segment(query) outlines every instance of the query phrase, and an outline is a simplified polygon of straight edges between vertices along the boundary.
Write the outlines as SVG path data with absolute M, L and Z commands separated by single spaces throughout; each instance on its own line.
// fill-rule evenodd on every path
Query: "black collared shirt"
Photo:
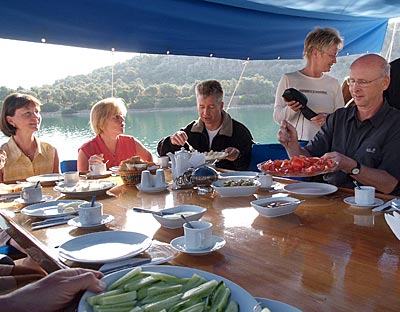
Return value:
M 339 109 L 328 116 L 325 123 L 313 139 L 305 148 L 314 156 L 321 157 L 327 152 L 336 151 L 354 159 L 365 166 L 384 170 L 400 181 L 400 111 L 390 106 L 385 100 L 378 112 L 371 118 L 362 122 L 357 117 L 357 107 L 343 108 Z M 352 178 L 341 170 L 324 176 L 324 180 L 329 183 L 342 187 L 353 188 Z M 392 194 L 399 195 L 400 191 L 396 189 Z

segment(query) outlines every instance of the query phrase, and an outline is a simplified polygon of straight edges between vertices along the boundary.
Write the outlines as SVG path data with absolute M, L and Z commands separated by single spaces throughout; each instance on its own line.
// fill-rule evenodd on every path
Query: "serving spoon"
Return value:
M 156 211 L 145 209 L 137 207 L 132 207 L 133 211 L 143 213 L 149 213 L 154 214 L 159 216 L 172 215 L 177 213 L 175 212 L 170 212 Z

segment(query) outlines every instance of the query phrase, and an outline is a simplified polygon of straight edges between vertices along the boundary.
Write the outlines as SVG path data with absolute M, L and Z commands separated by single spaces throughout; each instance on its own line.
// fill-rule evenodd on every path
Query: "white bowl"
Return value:
M 255 200 L 251 202 L 251 206 L 262 216 L 267 217 L 276 217 L 286 215 L 294 212 L 301 202 L 301 201 L 295 198 L 289 197 L 273 197 L 269 198 L 266 198 Z M 279 205 L 275 207 L 266 206 L 273 203 L 276 202 L 284 202 L 284 205 Z
M 229 197 L 250 196 L 252 195 L 260 188 L 261 184 L 259 181 L 252 179 L 247 179 L 245 180 L 250 180 L 252 181 L 254 185 L 252 186 L 224 186 L 224 182 L 229 181 L 226 179 L 222 179 L 224 180 L 219 180 L 212 183 L 212 187 L 218 192 L 221 197 Z M 236 181 L 240 179 L 241 178 L 233 178 L 229 180 L 232 180 Z
M 154 218 L 160 223 L 162 227 L 170 229 L 174 229 L 181 228 L 185 222 L 180 215 L 183 214 L 188 221 L 197 221 L 203 216 L 207 209 L 203 207 L 194 205 L 181 205 L 176 207 L 168 208 L 164 209 L 159 212 L 164 213 L 173 213 L 170 215 L 166 215 L 162 216 L 153 213 Z

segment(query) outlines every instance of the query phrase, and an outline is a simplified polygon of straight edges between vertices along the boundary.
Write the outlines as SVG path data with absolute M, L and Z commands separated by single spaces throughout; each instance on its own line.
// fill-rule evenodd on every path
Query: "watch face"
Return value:
M 359 168 L 355 168 L 353 169 L 352 170 L 352 174 L 355 175 L 359 174 L 360 170 Z

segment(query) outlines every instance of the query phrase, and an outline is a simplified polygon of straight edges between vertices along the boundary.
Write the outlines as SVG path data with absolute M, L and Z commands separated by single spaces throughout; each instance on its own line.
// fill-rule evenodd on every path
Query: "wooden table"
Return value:
M 262 218 L 250 205 L 250 201 L 259 198 L 282 195 L 287 197 L 287 193 L 259 191 L 252 197 L 222 198 L 215 194 L 199 196 L 195 190 L 170 190 L 157 194 L 148 194 L 120 185 L 111 191 L 117 196 L 107 196 L 99 200 L 104 204 L 104 212 L 114 216 L 115 220 L 104 227 L 93 230 L 81 230 L 67 225 L 63 225 L 30 232 L 30 223 L 39 220 L 14 212 L 16 207 L 8 204 L 9 208 L 2 209 L 2 213 L 10 223 L 13 237 L 49 272 L 63 267 L 57 258 L 57 246 L 74 237 L 95 231 L 124 230 L 143 233 L 157 240 L 168 243 L 173 239 L 184 234 L 182 229 L 172 230 L 161 228 L 158 222 L 149 214 L 134 213 L 130 208 L 135 206 L 151 209 L 158 209 L 184 204 L 200 205 L 208 209 L 203 219 L 214 223 L 213 233 L 226 239 L 226 246 L 218 251 L 204 256 L 192 256 L 180 253 L 170 263 L 174 265 L 192 267 L 217 274 L 234 281 L 255 296 L 279 300 L 295 306 L 304 311 L 400 311 L 400 243 L 387 225 L 381 213 L 372 213 L 370 209 L 365 210 L 354 208 L 343 202 L 344 197 L 352 196 L 351 190 L 340 190 L 334 194 L 317 198 L 306 198 L 294 214 L 275 218 Z M 45 188 L 43 193 L 58 196 L 51 188 Z M 119 176 L 112 179 L 121 184 Z M 288 184 L 294 181 L 278 180 Z M 391 198 L 383 195 L 384 200 Z

